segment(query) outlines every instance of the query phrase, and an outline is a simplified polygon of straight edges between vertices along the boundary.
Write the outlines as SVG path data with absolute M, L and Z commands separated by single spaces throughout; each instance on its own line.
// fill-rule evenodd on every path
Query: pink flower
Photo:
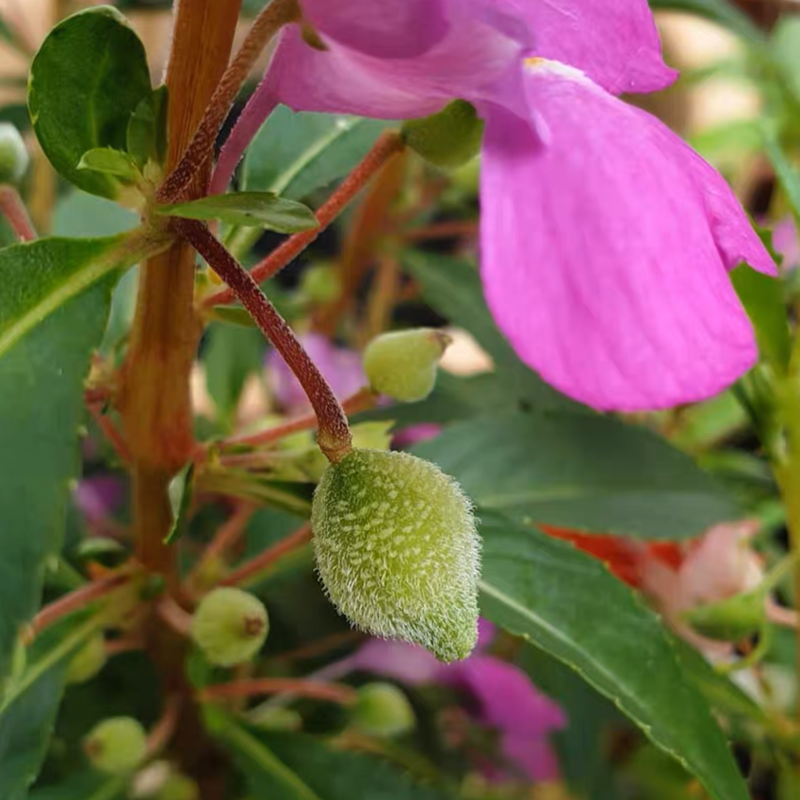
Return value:
M 334 345 L 326 337 L 316 334 L 307 334 L 300 337 L 301 342 L 330 385 L 337 397 L 341 400 L 353 394 L 367 384 L 361 364 L 361 359 L 358 353 Z M 274 396 L 284 411 L 291 414 L 301 413 L 310 409 L 308 398 L 294 375 L 276 351 L 270 351 L 268 358 L 269 380 Z
M 795 269 L 800 266 L 800 237 L 798 237 L 797 227 L 794 219 L 790 216 L 784 218 L 775 225 L 772 231 L 774 248 L 783 258 L 782 268 L 785 270 Z
M 351 0 L 335 5 L 318 0 L 301 3 L 325 49 L 310 47 L 296 25 L 283 32 L 268 74 L 245 111 L 221 160 L 214 186 L 222 189 L 250 138 L 278 101 L 297 109 L 400 119 L 431 114 L 455 97 L 473 102 L 487 121 L 481 192 L 481 261 L 486 297 L 498 324 L 523 360 L 560 390 L 598 409 L 630 411 L 655 409 L 698 400 L 718 393 L 750 368 L 758 356 L 753 330 L 726 273 L 741 262 L 772 275 L 776 269 L 727 184 L 713 169 L 656 119 L 616 99 L 615 93 L 661 89 L 675 77 L 662 61 L 658 36 L 646 0 L 547 0 L 384 0 Z
M 481 619 L 478 649 L 467 660 L 444 665 L 424 649 L 403 642 L 372 639 L 366 642 L 357 653 L 339 665 L 337 673 L 359 670 L 380 674 L 410 685 L 438 683 L 459 689 L 469 696 L 475 709 L 472 713 L 476 722 L 499 733 L 501 765 L 483 766 L 486 777 L 495 780 L 512 779 L 521 775 L 531 781 L 550 781 L 558 778 L 558 764 L 556 755 L 549 741 L 550 734 L 567 726 L 566 716 L 558 705 L 537 690 L 528 677 L 520 668 L 484 652 L 493 635 L 494 627 Z

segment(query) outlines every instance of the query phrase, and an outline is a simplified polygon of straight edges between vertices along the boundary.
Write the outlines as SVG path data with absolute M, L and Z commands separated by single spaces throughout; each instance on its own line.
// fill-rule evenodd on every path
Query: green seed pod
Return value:
M 248 722 L 255 727 L 270 731 L 297 731 L 301 729 L 303 722 L 302 717 L 295 709 L 279 707 L 264 707 L 255 709 L 247 714 Z
M 203 598 L 194 615 L 191 628 L 192 637 L 209 662 L 217 666 L 230 667 L 250 660 L 258 653 L 266 638 L 270 626 L 266 609 L 259 599 L 247 592 L 234 588 L 217 588 Z
M 365 734 L 378 737 L 390 737 L 402 734 L 412 729 L 415 724 L 415 715 L 405 694 L 396 685 L 385 683 L 374 683 L 363 686 L 358 692 L 358 699 L 353 712 L 353 718 L 357 727 Z
M 0 183 L 16 185 L 26 173 L 29 162 L 29 155 L 21 135 L 15 126 L 9 123 L 0 123 Z
M 312 509 L 315 554 L 319 576 L 332 603 L 355 625 L 372 634 L 421 644 L 446 663 L 467 657 L 477 641 L 477 584 L 479 575 L 480 545 L 470 504 L 457 483 L 431 463 L 405 453 L 370 450 L 354 450 L 326 470 L 315 492 Z
M 106 664 L 107 656 L 104 636 L 100 633 L 96 633 L 73 657 L 67 670 L 67 684 L 78 684 L 87 682 L 96 676 Z
M 146 733 L 139 722 L 129 717 L 116 717 L 107 719 L 93 728 L 83 741 L 84 752 L 94 768 L 105 773 L 118 775 L 130 773 L 140 765 L 146 756 Z
M 413 402 L 425 399 L 433 390 L 436 380 L 438 363 L 452 340 L 447 334 L 435 329 L 421 328 L 384 334 L 372 340 L 364 350 L 363 363 L 365 373 L 374 391 L 404 402 Z
M 740 594 L 721 601 L 695 607 L 684 614 L 684 617 L 695 631 L 710 639 L 735 642 L 749 637 L 761 630 L 766 623 L 767 616 L 764 593 L 756 589 L 756 591 Z
M 200 794 L 198 786 L 196 782 L 190 778 L 180 773 L 172 772 L 166 779 L 158 792 L 155 796 L 155 800 L 199 800 Z
M 479 153 L 483 136 L 484 124 L 471 104 L 462 100 L 456 100 L 447 105 L 442 111 L 428 117 L 406 121 L 401 128 L 406 145 L 435 166 L 450 170 L 458 168 L 468 162 Z

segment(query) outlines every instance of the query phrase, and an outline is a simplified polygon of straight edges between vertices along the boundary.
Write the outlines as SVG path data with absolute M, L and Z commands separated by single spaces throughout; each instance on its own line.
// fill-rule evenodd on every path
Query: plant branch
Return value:
M 329 701 L 343 705 L 351 705 L 358 699 L 356 690 L 348 686 L 303 679 L 276 678 L 245 680 L 206 687 L 199 692 L 200 702 L 210 702 L 233 698 L 239 698 L 282 693 L 287 692 L 299 697 Z
M 237 586 L 245 583 L 255 576 L 265 571 L 283 557 L 301 547 L 311 540 L 312 534 L 310 523 L 307 523 L 295 532 L 236 569 L 228 575 L 219 584 L 223 586 Z
M 33 241 L 38 238 L 27 210 L 19 194 L 15 188 L 7 186 L 0 186 L 0 211 L 6 218 L 9 224 L 21 242 Z
M 307 395 L 317 417 L 319 425 L 318 445 L 329 460 L 335 464 L 351 451 L 351 436 L 346 415 L 331 389 L 290 328 L 262 291 L 252 276 L 225 248 L 211 233 L 207 226 L 195 221 L 175 218 L 172 225 L 196 249 L 218 276 L 225 281 L 265 335 L 284 359 Z
M 178 722 L 181 703 L 180 695 L 174 694 L 168 697 L 163 714 L 150 731 L 147 738 L 146 747 L 148 758 L 156 756 L 166 748 L 175 733 Z
M 178 200 L 197 172 L 210 161 L 216 139 L 239 91 L 255 65 L 258 58 L 267 45 L 284 25 L 300 20 L 300 11 L 297 0 L 273 0 L 257 17 L 232 62 L 223 75 L 213 95 L 202 120 L 180 161 L 159 190 L 158 201 L 165 204 L 173 203 Z
M 268 256 L 251 270 L 251 274 L 256 282 L 261 283 L 276 274 L 305 250 L 339 215 L 376 173 L 393 157 L 406 148 L 401 134 L 396 131 L 387 131 L 381 135 L 369 153 L 345 180 L 328 200 L 316 213 L 319 227 L 296 234 L 288 239 Z M 223 289 L 205 297 L 202 301 L 203 308 L 229 304 L 235 301 L 237 295 L 230 289 Z

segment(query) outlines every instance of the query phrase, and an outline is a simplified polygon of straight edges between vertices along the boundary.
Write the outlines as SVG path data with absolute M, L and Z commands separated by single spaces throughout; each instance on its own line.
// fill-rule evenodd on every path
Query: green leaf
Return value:
M 788 367 L 791 351 L 791 339 L 782 285 L 779 279 L 756 271 L 743 263 L 730 273 L 736 291 L 754 327 L 761 354 L 782 372 Z
M 160 165 L 166 159 L 168 139 L 168 90 L 166 86 L 160 86 L 142 99 L 131 117 L 127 131 L 127 149 L 141 170 L 150 161 Z
M 198 220 L 210 220 L 219 219 L 232 225 L 260 227 L 281 233 L 294 233 L 315 228 L 319 224 L 313 212 L 307 206 L 292 200 L 287 200 L 269 192 L 244 192 L 212 196 L 185 203 L 159 207 L 155 211 L 161 215 L 179 217 Z
M 481 607 L 484 616 L 568 664 L 635 722 L 654 743 L 691 770 L 716 800 L 747 800 L 749 795 L 724 737 L 712 717 L 703 696 L 682 671 L 657 615 L 643 605 L 630 589 L 611 575 L 603 564 L 575 549 L 572 545 L 490 513 L 481 513 L 484 544 Z
M 135 213 L 111 201 L 75 190 L 67 194 L 56 203 L 53 219 L 53 231 L 55 235 L 73 238 L 111 236 L 129 231 L 138 226 L 140 218 Z
M 765 126 L 763 131 L 764 139 L 764 148 L 773 167 L 778 181 L 787 199 L 796 222 L 800 225 L 800 175 L 795 167 L 791 162 L 774 132 Z
M 116 237 L 92 240 L 47 239 L 0 250 L 0 374 L 0 475 L 0 513 L 4 532 L 0 540 L 0 676 L 7 672 L 18 628 L 32 617 L 39 605 L 45 562 L 59 551 L 70 480 L 78 476 L 78 429 L 83 413 L 82 389 L 92 350 L 99 343 L 108 317 L 111 291 L 122 269 L 146 252 L 138 241 Z
M 127 796 L 125 790 L 128 781 L 127 777 L 114 777 L 110 778 L 93 771 L 87 771 L 71 775 L 62 783 L 35 790 L 30 795 L 30 800 L 122 800 Z
M 78 164 L 78 170 L 87 170 L 115 177 L 125 184 L 134 184 L 141 179 L 141 175 L 136 164 L 131 156 L 124 152 L 110 148 L 96 148 L 86 152 Z
M 625 424 L 612 418 L 582 414 L 553 414 L 541 415 L 512 415 L 458 423 L 446 429 L 440 436 L 413 449 L 416 454 L 440 465 L 445 472 L 454 476 L 479 506 L 504 512 L 517 520 L 527 520 L 595 533 L 612 533 L 651 539 L 681 539 L 696 536 L 715 523 L 736 517 L 741 513 L 735 501 L 714 480 L 695 466 L 691 459 L 645 428 Z
M 168 489 L 169 501 L 173 520 L 170 530 L 165 540 L 165 544 L 172 544 L 178 540 L 187 529 L 194 491 L 194 462 L 189 462 L 171 480 Z
M 477 269 L 465 259 L 418 251 L 408 251 L 403 254 L 403 265 L 419 283 L 423 300 L 452 323 L 469 331 L 477 341 L 492 357 L 498 367 L 497 379 L 509 387 L 513 385 L 515 394 L 525 396 L 529 405 L 538 408 L 570 408 L 579 411 L 580 406 L 548 385 L 534 372 L 520 361 L 513 349 L 498 329 L 487 307 Z
M 346 117 L 315 113 L 295 113 L 281 105 L 272 113 L 250 145 L 242 169 L 242 188 L 251 191 L 269 191 L 290 199 L 300 200 L 315 190 L 328 185 L 348 174 L 368 152 L 379 135 L 391 123 L 354 117 Z
M 356 798 L 391 798 L 395 800 L 444 800 L 445 796 L 439 792 L 416 784 L 408 777 L 381 761 L 363 756 L 329 749 L 309 736 L 288 733 L 270 734 L 252 732 L 230 720 L 218 720 L 216 731 L 212 729 L 231 750 L 247 781 L 253 800 L 352 800 Z
M 96 621 L 83 618 L 68 618 L 55 625 L 36 639 L 27 656 L 27 668 L 17 682 L 13 683 L 0 703 L 0 796 L 5 800 L 25 800 L 29 787 L 36 778 L 47 750 L 52 733 L 59 704 L 64 690 L 67 672 L 71 659 L 84 643 L 97 629 Z
M 766 39 L 765 35 L 750 19 L 747 15 L 727 0 L 649 0 L 651 8 L 658 10 L 672 10 L 688 12 L 703 17 L 724 27 L 755 44 L 763 44 Z
M 29 80 L 28 101 L 33 126 L 42 148 L 58 172 L 70 182 L 90 193 L 112 198 L 118 195 L 119 183 L 108 176 L 77 169 L 84 153 L 95 148 L 108 147 L 122 151 L 126 150 L 129 119 L 143 98 L 152 91 L 144 46 L 121 14 L 111 7 L 101 6 L 82 11 L 66 19 L 50 32 L 33 61 Z
M 251 375 L 258 374 L 263 370 L 265 343 L 263 337 L 256 329 L 223 324 L 214 324 L 208 331 L 204 359 L 207 387 L 212 398 L 223 419 L 228 422 L 233 420 L 241 394 L 247 380 Z

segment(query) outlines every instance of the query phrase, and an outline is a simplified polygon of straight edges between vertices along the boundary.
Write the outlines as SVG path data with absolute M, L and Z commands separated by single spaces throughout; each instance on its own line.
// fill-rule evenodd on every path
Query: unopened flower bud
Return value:
M 470 503 L 456 482 L 431 463 L 405 453 L 355 449 L 339 462 L 328 467 L 316 489 L 312 509 L 312 523 L 317 570 L 328 596 L 340 612 L 359 628 L 378 636 L 401 639 L 423 645 L 444 662 L 462 659 L 470 654 L 477 640 L 477 585 L 479 574 L 480 546 Z
M 249 661 L 256 655 L 265 641 L 270 626 L 266 609 L 259 599 L 247 592 L 234 588 L 217 588 L 203 598 L 193 617 L 191 631 L 193 639 L 211 664 L 228 667 Z
M 724 600 L 695 607 L 684 614 L 686 620 L 696 632 L 710 639 L 735 642 L 750 637 L 762 629 L 767 619 L 764 592 L 757 590 L 734 596 Z
M 199 800 L 200 796 L 199 788 L 196 782 L 187 776 L 176 772 L 171 772 L 155 796 L 155 800 Z
M 0 183 L 13 185 L 19 183 L 27 170 L 29 162 L 29 155 L 21 135 L 15 126 L 9 123 L 0 123 Z
M 250 724 L 263 730 L 274 731 L 296 731 L 302 728 L 303 721 L 301 715 L 294 709 L 277 706 L 255 709 L 248 714 L 247 719 Z
M 83 742 L 83 749 L 88 759 L 94 768 L 102 772 L 118 775 L 130 773 L 138 767 L 146 756 L 146 733 L 139 722 L 129 717 L 118 717 L 105 720 L 92 729 Z
M 404 402 L 413 402 L 424 399 L 432 392 L 436 381 L 438 363 L 452 340 L 447 334 L 437 329 L 421 328 L 383 334 L 372 340 L 364 351 L 363 364 L 365 373 L 374 391 Z
M 359 689 L 357 702 L 353 714 L 355 724 L 365 734 L 378 737 L 390 737 L 405 733 L 415 726 L 415 716 L 407 697 L 397 686 L 387 683 L 374 683 L 366 685 Z
M 106 664 L 107 658 L 105 639 L 102 633 L 97 633 L 74 655 L 69 665 L 67 673 L 67 683 L 74 684 L 84 683 L 95 677 Z
M 402 132 L 406 145 L 432 164 L 444 169 L 456 169 L 469 161 L 479 153 L 483 136 L 484 124 L 471 104 L 462 100 L 456 100 L 447 105 L 442 111 L 424 118 L 408 120 L 402 125 Z

